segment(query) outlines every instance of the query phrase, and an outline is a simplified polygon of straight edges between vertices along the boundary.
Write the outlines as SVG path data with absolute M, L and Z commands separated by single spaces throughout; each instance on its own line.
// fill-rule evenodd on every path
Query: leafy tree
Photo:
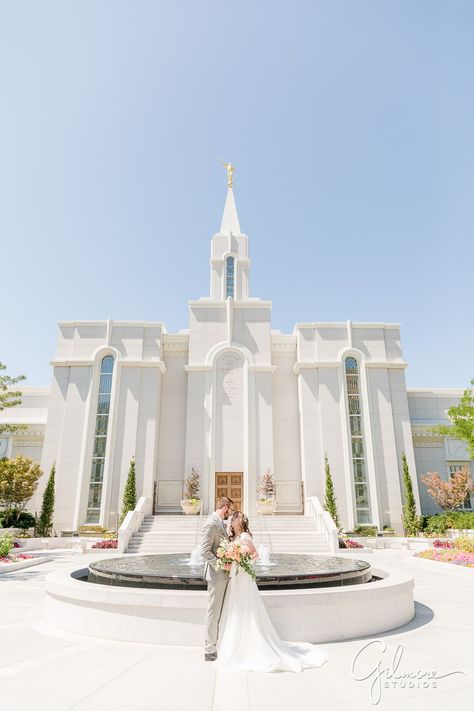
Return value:
M 46 536 L 50 536 L 52 528 L 55 497 L 55 464 L 53 463 L 47 485 L 43 494 L 41 513 L 38 520 L 36 530 L 37 535 L 41 537 Z
M 416 503 L 414 495 L 412 482 L 407 461 L 406 454 L 402 452 L 403 474 L 404 500 L 403 509 L 403 523 L 405 534 L 409 536 L 416 536 L 420 528 L 421 523 L 420 518 L 416 513 Z
M 260 477 L 260 482 L 257 491 L 261 497 L 260 501 L 270 500 L 274 498 L 275 494 L 276 484 L 272 475 L 269 469 Z
M 20 454 L 14 459 L 0 458 L 0 505 L 8 515 L 14 508 L 20 511 L 24 510 L 26 503 L 36 491 L 38 480 L 42 474 L 39 464 L 31 459 Z
M 447 414 L 451 424 L 447 425 L 439 425 L 430 429 L 435 433 L 449 436 L 461 440 L 465 442 L 471 459 L 474 459 L 474 378 L 470 382 L 470 387 L 466 388 L 458 404 L 453 406 L 448 409 Z
M 341 529 L 336 503 L 336 498 L 327 454 L 326 451 L 324 457 L 325 479 L 325 508 L 331 516 L 338 529 Z
M 199 501 L 199 494 L 200 486 L 199 475 L 196 469 L 193 467 L 190 474 L 186 478 L 184 482 L 184 496 L 186 500 L 193 501 Z
M 123 522 L 128 512 L 134 510 L 137 502 L 136 487 L 135 460 L 133 456 L 130 462 L 130 466 L 126 484 L 124 491 L 123 498 L 122 511 L 120 519 L 120 524 Z
M 469 493 L 474 492 L 474 488 L 471 476 L 470 468 L 466 465 L 452 475 L 448 481 L 441 479 L 439 472 L 430 472 L 426 475 L 420 477 L 423 483 L 427 486 L 427 490 L 430 495 L 442 509 L 451 510 L 459 508 L 463 503 Z
M 15 391 L 9 390 L 10 387 L 18 382 L 26 379 L 26 375 L 20 375 L 13 378 L 7 375 L 2 375 L 0 372 L 0 411 L 21 405 L 21 391 Z M 27 429 L 27 425 L 22 424 L 18 425 L 0 424 L 0 434 L 10 434 Z M 0 371 L 5 370 L 7 366 L 4 363 L 0 362 Z

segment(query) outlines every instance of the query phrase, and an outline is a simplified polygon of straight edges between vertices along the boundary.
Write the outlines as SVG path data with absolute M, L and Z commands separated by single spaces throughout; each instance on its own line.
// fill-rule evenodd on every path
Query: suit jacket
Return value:
M 217 575 L 228 575 L 226 571 L 216 570 L 215 565 L 217 558 L 217 550 L 222 539 L 225 538 L 228 540 L 227 532 L 223 526 L 223 523 L 219 516 L 214 512 L 207 519 L 201 533 L 201 555 L 205 562 L 204 569 L 204 576 L 206 580 L 210 580 Z

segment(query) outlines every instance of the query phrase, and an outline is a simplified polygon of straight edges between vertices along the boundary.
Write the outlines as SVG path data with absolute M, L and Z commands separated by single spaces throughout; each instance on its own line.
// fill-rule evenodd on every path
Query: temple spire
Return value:
M 235 171 L 235 167 L 230 162 L 228 163 L 220 159 L 227 172 L 227 180 L 228 190 L 223 215 L 221 223 L 220 234 L 241 234 L 240 227 L 233 192 L 233 175 Z
M 231 232 L 235 235 L 241 234 L 240 226 L 236 206 L 232 187 L 229 187 L 227 193 L 225 205 L 220 228 L 220 234 L 230 234 Z

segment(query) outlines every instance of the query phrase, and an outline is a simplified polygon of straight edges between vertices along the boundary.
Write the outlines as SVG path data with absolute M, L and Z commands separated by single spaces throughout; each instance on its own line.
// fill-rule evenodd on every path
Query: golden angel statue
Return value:
M 231 163 L 227 163 L 221 159 L 221 161 L 226 169 L 227 171 L 228 187 L 232 189 L 233 183 L 233 174 L 235 170 L 235 168 Z

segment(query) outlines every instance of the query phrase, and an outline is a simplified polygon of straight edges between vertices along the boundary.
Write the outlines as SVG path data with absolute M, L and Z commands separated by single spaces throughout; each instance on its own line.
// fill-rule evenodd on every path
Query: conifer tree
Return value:
M 331 516 L 338 529 L 340 528 L 339 515 L 338 517 L 336 500 L 332 478 L 327 454 L 326 451 L 324 457 L 325 479 L 325 508 Z
M 403 474 L 404 500 L 403 509 L 403 523 L 405 535 L 412 536 L 416 536 L 418 532 L 420 524 L 420 520 L 416 513 L 416 503 L 413 491 L 413 487 L 406 456 L 406 454 L 402 452 Z
M 36 528 L 36 535 L 43 537 L 50 536 L 52 531 L 55 494 L 55 463 L 53 463 L 50 473 L 47 485 L 43 494 L 41 513 L 38 520 Z
M 120 524 L 122 523 L 129 511 L 134 511 L 137 501 L 136 490 L 135 460 L 133 456 L 130 462 L 130 466 L 126 484 L 124 491 L 123 498 L 122 511 L 120 519 Z

